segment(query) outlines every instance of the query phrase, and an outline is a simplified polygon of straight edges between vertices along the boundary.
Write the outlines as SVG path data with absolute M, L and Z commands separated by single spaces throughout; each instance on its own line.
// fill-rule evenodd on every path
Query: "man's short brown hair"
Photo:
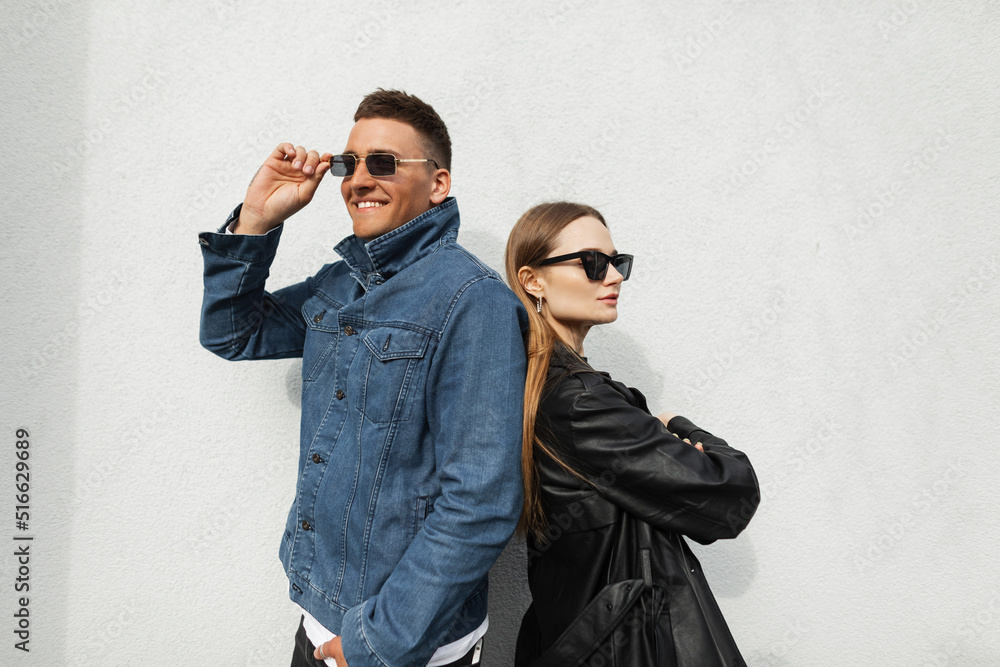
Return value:
M 363 98 L 354 116 L 354 122 L 366 118 L 383 118 L 404 122 L 415 128 L 424 140 L 425 147 L 429 154 L 425 156 L 434 159 L 440 167 L 450 171 L 451 157 L 451 143 L 448 131 L 442 119 L 432 107 L 417 97 L 398 90 L 385 90 L 380 88 Z

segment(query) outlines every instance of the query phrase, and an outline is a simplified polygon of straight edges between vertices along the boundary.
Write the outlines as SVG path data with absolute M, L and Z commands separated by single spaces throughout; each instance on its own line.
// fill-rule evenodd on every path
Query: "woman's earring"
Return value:
M 542 310 L 542 297 L 539 297 L 536 303 L 537 311 L 540 314 Z

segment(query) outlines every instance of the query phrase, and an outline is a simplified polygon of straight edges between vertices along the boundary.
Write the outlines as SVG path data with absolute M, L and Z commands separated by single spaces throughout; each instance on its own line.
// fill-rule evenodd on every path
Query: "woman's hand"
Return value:
M 657 416 L 657 417 L 663 424 L 669 428 L 669 423 L 673 418 L 677 416 L 675 413 L 664 412 Z M 700 451 L 705 452 L 701 442 L 696 442 L 693 446 Z M 684 438 L 683 441 L 689 444 L 692 444 L 688 438 Z M 677 433 L 672 433 L 675 437 L 679 437 Z
M 341 641 L 340 637 L 334 637 L 333 639 L 317 647 L 314 652 L 314 656 L 317 660 L 334 659 L 338 667 L 349 667 L 344 655 L 341 646 Z
M 669 424 L 670 420 L 679 415 L 675 413 L 665 412 L 656 416 L 663 424 L 669 428 Z

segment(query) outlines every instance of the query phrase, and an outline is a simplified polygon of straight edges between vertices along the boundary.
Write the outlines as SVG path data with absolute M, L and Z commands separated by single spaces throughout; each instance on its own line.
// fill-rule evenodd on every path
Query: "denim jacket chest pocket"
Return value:
M 362 373 L 358 374 L 362 378 L 361 399 L 356 405 L 359 411 L 372 422 L 383 423 L 408 420 L 423 381 L 426 354 L 429 346 L 430 336 L 419 331 L 392 326 L 384 326 L 373 329 L 365 334 L 363 338 L 367 353 L 362 361 Z
M 338 306 L 318 296 L 313 296 L 305 301 L 300 309 L 307 327 L 307 335 L 303 351 L 302 377 L 304 382 L 315 382 L 326 368 L 333 369 L 335 365 L 326 363 L 336 352 L 339 331 L 338 322 Z

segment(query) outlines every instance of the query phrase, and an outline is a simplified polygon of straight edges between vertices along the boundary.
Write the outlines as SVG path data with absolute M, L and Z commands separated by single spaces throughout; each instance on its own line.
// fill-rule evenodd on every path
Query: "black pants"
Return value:
M 295 636 L 295 644 L 291 667 L 326 667 L 326 663 L 313 657 L 315 647 L 311 642 L 306 633 L 301 619 L 300 624 Z M 481 660 L 481 653 L 475 663 L 472 662 L 476 650 L 475 646 L 466 655 L 452 663 L 443 667 L 465 667 L 479 664 Z M 482 645 L 482 639 L 478 644 Z

